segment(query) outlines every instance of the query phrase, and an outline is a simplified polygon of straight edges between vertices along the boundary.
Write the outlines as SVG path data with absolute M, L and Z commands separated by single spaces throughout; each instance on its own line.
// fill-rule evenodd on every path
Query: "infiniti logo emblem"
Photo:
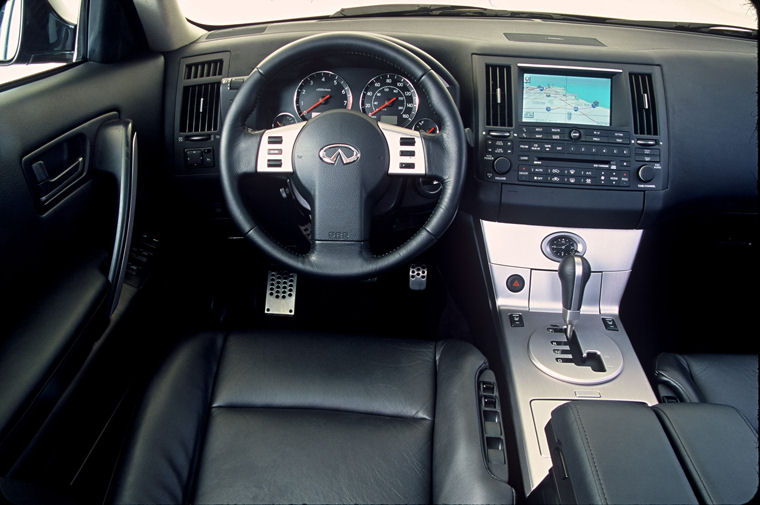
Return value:
M 345 165 L 355 162 L 360 158 L 360 152 L 353 146 L 346 144 L 331 144 L 322 148 L 319 152 L 319 156 L 322 161 L 328 164 L 335 165 L 339 157 L 340 157 L 342 164 Z

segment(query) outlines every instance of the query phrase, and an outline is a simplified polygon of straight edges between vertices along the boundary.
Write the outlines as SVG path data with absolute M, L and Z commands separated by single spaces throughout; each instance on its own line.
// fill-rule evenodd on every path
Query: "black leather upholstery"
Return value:
M 457 341 L 432 342 L 318 335 L 232 333 L 197 335 L 183 344 L 166 363 L 146 393 L 113 495 L 115 503 L 346 503 L 464 503 L 503 503 L 513 501 L 513 489 L 487 472 L 481 441 L 476 378 L 488 363 L 472 345 Z
M 656 363 L 655 376 L 659 389 L 678 398 L 682 402 L 702 402 L 720 404 L 733 406 L 746 417 L 757 434 L 758 428 L 758 355 L 699 354 L 686 355 L 663 353 L 658 356 Z
M 662 404 L 653 407 L 670 441 L 690 479 L 693 488 L 703 503 L 749 503 L 758 489 L 758 436 L 741 414 L 732 406 L 698 403 Z
M 698 503 L 687 478 L 656 416 L 646 404 L 634 402 L 594 401 L 570 401 L 555 409 L 546 428 L 547 438 L 551 448 L 554 478 L 559 490 L 561 503 L 596 504 L 675 504 Z

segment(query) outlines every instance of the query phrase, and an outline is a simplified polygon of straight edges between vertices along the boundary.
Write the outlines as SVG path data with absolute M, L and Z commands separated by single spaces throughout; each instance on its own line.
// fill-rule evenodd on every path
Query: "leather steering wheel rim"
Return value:
M 273 258 L 296 272 L 324 277 L 343 278 L 371 277 L 411 260 L 433 244 L 444 233 L 455 217 L 464 184 L 466 147 L 462 122 L 455 104 L 439 76 L 420 58 L 389 38 L 363 33 L 341 32 L 305 37 L 284 46 L 271 54 L 252 70 L 230 107 L 222 127 L 220 161 L 221 181 L 226 202 L 232 218 L 245 237 Z M 431 135 L 381 124 L 357 112 L 344 110 L 326 112 L 290 131 L 281 128 L 253 131 L 244 126 L 248 117 L 256 111 L 258 96 L 265 89 L 273 76 L 297 62 L 329 53 L 350 54 L 373 59 L 407 77 L 437 113 L 441 124 L 439 133 Z M 404 244 L 385 254 L 375 255 L 369 252 L 366 208 L 357 208 L 370 193 L 367 173 L 383 170 L 385 177 L 403 176 L 394 164 L 397 160 L 398 139 L 417 138 L 415 158 L 418 168 L 415 174 L 436 178 L 442 186 L 438 201 L 427 222 Z M 286 250 L 261 229 L 245 207 L 240 189 L 241 178 L 273 170 L 292 171 L 295 185 L 311 196 L 315 231 L 309 253 L 302 255 Z M 345 166 L 334 167 L 339 153 L 334 148 L 333 167 L 315 161 L 320 146 L 343 135 L 350 137 L 359 129 L 363 136 L 353 143 L 363 146 L 363 165 L 350 172 L 343 153 L 339 154 Z M 285 137 L 283 168 L 267 169 L 267 153 L 281 145 L 272 143 L 273 139 L 281 141 Z M 331 187 L 329 177 L 333 177 L 333 185 L 356 180 L 355 186 L 348 185 L 339 192 Z M 344 217 L 336 209 L 336 200 L 345 199 Z M 386 142 L 384 154 L 377 146 L 377 139 L 384 137 Z M 337 170 L 346 175 L 336 182 L 333 173 Z M 330 226 L 350 232 L 325 232 Z M 343 217 L 352 221 L 343 225 Z M 419 173 L 419 164 L 424 168 L 424 173 Z

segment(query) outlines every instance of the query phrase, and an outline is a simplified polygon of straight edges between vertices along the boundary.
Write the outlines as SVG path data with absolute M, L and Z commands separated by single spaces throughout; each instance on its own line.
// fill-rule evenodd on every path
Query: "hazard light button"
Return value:
M 522 276 L 517 274 L 513 274 L 508 277 L 506 285 L 508 290 L 511 292 L 516 293 L 520 292 L 524 289 L 525 285 L 525 281 Z

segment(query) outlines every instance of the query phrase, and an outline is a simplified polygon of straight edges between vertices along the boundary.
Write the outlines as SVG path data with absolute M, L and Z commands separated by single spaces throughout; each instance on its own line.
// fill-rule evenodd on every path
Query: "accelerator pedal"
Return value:
M 296 292 L 297 274 L 286 270 L 270 271 L 268 272 L 266 302 L 265 305 L 265 314 L 290 316 L 294 315 L 296 296 Z
M 428 270 L 426 264 L 411 264 L 409 268 L 409 289 L 416 291 L 421 291 L 426 289 Z

